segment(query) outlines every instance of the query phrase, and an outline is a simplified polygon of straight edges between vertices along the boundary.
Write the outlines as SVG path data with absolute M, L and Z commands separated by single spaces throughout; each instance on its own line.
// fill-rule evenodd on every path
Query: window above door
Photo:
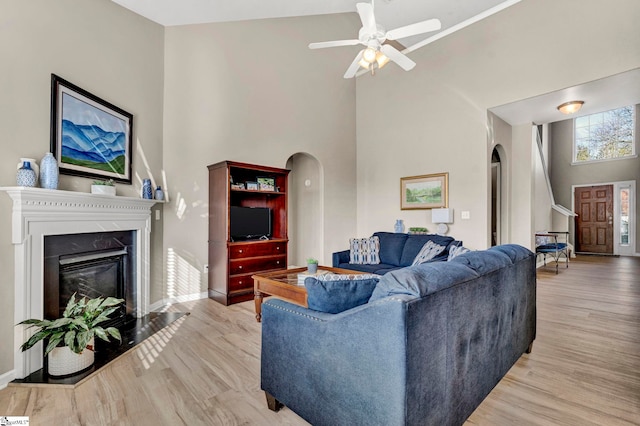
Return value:
M 635 146 L 635 106 L 627 106 L 611 110 L 583 116 L 574 119 L 574 129 L 573 164 L 582 164 L 597 161 L 605 161 L 624 158 L 634 157 L 636 153 Z

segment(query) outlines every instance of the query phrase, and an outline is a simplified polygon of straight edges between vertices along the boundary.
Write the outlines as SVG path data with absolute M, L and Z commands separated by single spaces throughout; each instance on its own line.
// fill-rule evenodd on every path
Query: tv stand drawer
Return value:
M 231 260 L 229 263 L 229 275 L 236 275 L 269 270 L 286 269 L 286 253 L 285 255 L 257 257 L 239 260 Z
M 286 254 L 287 250 L 287 245 L 286 241 L 254 241 L 256 242 L 229 245 L 229 259 L 231 260 L 238 259 L 261 256 L 278 255 Z

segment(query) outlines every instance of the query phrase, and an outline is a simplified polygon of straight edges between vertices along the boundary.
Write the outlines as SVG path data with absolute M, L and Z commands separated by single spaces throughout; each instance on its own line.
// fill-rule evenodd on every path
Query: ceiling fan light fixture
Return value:
M 363 52 L 362 59 L 366 62 L 370 64 L 374 62 L 376 60 L 377 52 L 376 50 L 370 47 L 367 47 Z
M 389 62 L 389 58 L 381 52 L 377 52 L 376 54 L 376 58 L 375 59 L 378 65 L 378 69 L 380 69 Z
M 580 110 L 584 103 L 584 101 L 576 100 L 572 101 L 566 102 L 558 106 L 557 109 L 564 114 L 572 114 Z
M 371 64 L 363 59 L 360 59 L 359 63 L 358 61 L 359 66 L 366 70 L 369 70 L 371 65 Z

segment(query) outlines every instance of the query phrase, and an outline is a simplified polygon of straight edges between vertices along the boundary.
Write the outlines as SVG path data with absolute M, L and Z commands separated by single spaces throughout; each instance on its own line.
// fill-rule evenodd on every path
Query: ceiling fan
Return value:
M 343 78 L 351 78 L 355 76 L 360 66 L 374 73 L 375 67 L 382 68 L 390 59 L 406 71 L 411 70 L 417 64 L 390 44 L 384 44 L 388 40 L 395 40 L 441 29 L 441 22 L 437 19 L 432 19 L 385 31 L 384 27 L 375 21 L 373 0 L 372 3 L 357 3 L 356 7 L 363 26 L 359 31 L 357 39 L 310 43 L 309 48 L 314 49 L 362 44 L 367 47 L 359 52 L 345 73 Z

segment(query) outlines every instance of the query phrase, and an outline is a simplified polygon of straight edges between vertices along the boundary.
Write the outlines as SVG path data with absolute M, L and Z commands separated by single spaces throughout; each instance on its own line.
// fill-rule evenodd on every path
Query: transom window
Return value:
M 579 117 L 574 120 L 574 163 L 613 159 L 635 155 L 634 132 L 635 106 L 627 106 L 621 108 Z

